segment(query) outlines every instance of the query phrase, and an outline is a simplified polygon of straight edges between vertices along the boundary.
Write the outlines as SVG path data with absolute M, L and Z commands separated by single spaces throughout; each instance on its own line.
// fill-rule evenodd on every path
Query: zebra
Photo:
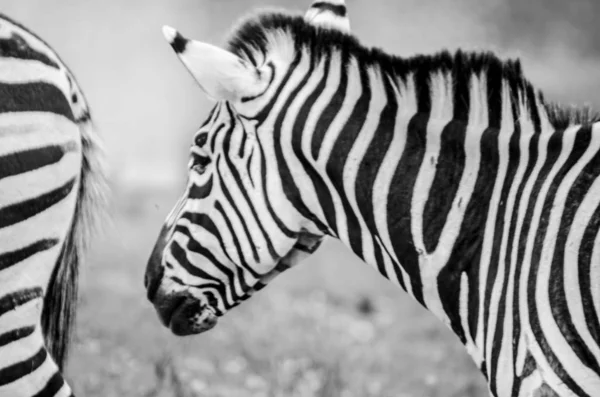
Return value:
M 77 293 L 78 268 L 104 196 L 103 160 L 100 142 L 94 128 L 86 100 L 73 75 L 50 46 L 25 27 L 6 16 L 0 14 L 0 396 L 14 397 L 29 396 L 73 396 L 72 391 L 62 374 L 67 356 L 70 337 L 74 322 Z
M 260 12 L 241 21 L 228 40 L 226 49 L 189 39 L 171 27 L 163 27 L 165 37 L 199 86 L 216 104 L 194 136 L 185 191 L 165 221 L 146 267 L 145 280 L 146 292 L 162 323 L 178 336 L 197 334 L 215 327 L 218 318 L 262 288 L 279 273 L 300 262 L 317 249 L 325 237 L 336 238 L 434 314 L 456 334 L 485 377 L 491 396 L 599 396 L 600 380 L 600 122 L 592 112 L 570 110 L 550 102 L 525 77 L 519 60 L 502 60 L 492 52 L 442 51 L 434 54 L 399 57 L 361 44 L 347 29 L 345 6 L 319 1 L 303 16 L 279 12 Z

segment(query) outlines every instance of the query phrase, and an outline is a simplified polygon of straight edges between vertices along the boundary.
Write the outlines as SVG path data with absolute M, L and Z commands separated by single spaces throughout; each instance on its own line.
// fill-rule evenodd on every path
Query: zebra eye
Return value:
M 192 157 L 192 169 L 197 172 L 201 174 L 204 172 L 210 163 L 210 158 L 206 156 L 202 156 L 198 154 L 193 154 Z
M 193 154 L 192 155 L 192 170 L 201 174 L 205 172 L 206 168 L 210 163 L 211 161 L 209 157 L 201 155 L 195 153 Z

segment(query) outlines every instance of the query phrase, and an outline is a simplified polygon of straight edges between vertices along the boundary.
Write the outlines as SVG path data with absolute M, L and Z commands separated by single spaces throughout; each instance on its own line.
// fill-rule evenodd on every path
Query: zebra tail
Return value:
M 62 372 L 67 359 L 72 334 L 74 329 L 78 296 L 78 287 L 79 265 L 89 245 L 92 233 L 98 228 L 99 221 L 104 216 L 108 186 L 106 182 L 104 170 L 103 151 L 95 131 L 89 112 L 87 110 L 77 120 L 81 133 L 82 161 L 75 210 L 71 226 L 47 287 L 42 314 L 41 323 L 47 349 Z

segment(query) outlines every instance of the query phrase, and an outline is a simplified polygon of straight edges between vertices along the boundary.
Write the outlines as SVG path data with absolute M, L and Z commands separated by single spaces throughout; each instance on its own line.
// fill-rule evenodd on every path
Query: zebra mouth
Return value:
M 197 300 L 190 298 L 186 298 L 180 305 L 176 307 L 172 314 L 169 324 L 170 329 L 176 336 L 184 336 L 202 333 L 211 329 L 217 324 L 218 318 L 208 306 L 200 305 Z

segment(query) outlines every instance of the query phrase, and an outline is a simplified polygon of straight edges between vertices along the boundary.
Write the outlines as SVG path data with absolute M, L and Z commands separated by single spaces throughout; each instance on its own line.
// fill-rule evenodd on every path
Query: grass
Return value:
M 306 263 L 283 274 L 267 288 L 221 319 L 217 328 L 198 336 L 177 338 L 161 325 L 150 303 L 146 301 L 143 280 L 145 263 L 161 224 L 175 198 L 167 194 L 120 195 L 113 209 L 114 221 L 102 239 L 96 242 L 91 262 L 83 270 L 78 330 L 67 374 L 78 395 L 107 397 L 116 396 L 165 397 L 230 396 L 318 396 L 396 396 L 465 397 L 487 395 L 483 379 L 454 335 L 401 291 L 360 261 L 338 243 L 328 242 Z

